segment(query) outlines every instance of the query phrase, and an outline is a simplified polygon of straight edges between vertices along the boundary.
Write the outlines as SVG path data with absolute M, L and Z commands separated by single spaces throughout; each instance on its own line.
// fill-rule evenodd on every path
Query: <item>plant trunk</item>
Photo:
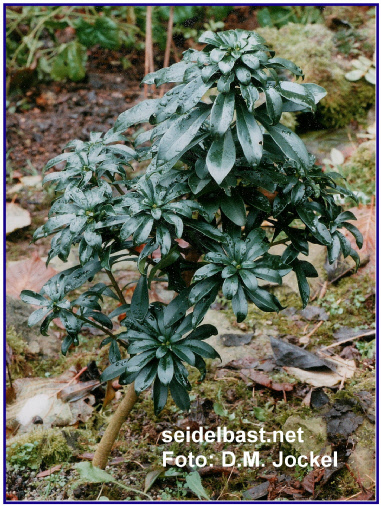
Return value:
M 92 463 L 96 467 L 103 469 L 106 467 L 111 450 L 116 439 L 123 424 L 126 420 L 138 398 L 135 392 L 134 383 L 129 385 L 124 397 L 113 415 L 101 440 L 97 447 Z M 194 248 L 190 248 L 185 257 L 187 261 L 196 262 L 200 259 L 200 252 Z M 184 281 L 188 287 L 191 283 L 192 278 L 196 269 L 189 271 L 184 271 L 182 274 Z
M 135 392 L 134 383 L 129 385 L 125 395 L 111 419 L 101 440 L 97 447 L 93 460 L 93 466 L 103 469 L 106 467 L 111 450 L 123 423 L 124 423 L 135 404 L 138 398 Z

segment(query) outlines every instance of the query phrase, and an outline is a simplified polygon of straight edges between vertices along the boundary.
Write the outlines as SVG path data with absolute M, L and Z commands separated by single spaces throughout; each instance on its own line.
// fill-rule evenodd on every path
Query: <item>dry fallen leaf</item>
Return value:
M 354 360 L 345 360 L 337 356 L 328 358 L 337 366 L 336 372 L 330 371 L 302 370 L 302 369 L 291 367 L 282 367 L 289 374 L 304 382 L 316 387 L 332 387 L 339 384 L 352 377 L 356 369 L 356 365 Z
M 6 272 L 6 293 L 18 299 L 21 291 L 25 289 L 31 290 L 39 292 L 44 284 L 53 276 L 58 273 L 52 268 L 46 266 L 36 252 L 33 252 L 30 258 L 13 263 L 8 266 Z
M 18 229 L 22 228 L 27 227 L 31 224 L 31 217 L 29 211 L 28 211 L 17 204 L 13 203 L 6 203 L 6 235 L 7 235 Z
M 85 396 L 75 401 L 65 402 L 56 395 L 62 391 L 77 374 L 76 368 L 71 368 L 58 378 L 21 378 L 14 381 L 13 385 L 16 395 L 16 401 L 7 407 L 6 414 L 6 426 L 12 434 L 29 432 L 35 428 L 34 421 L 36 417 L 42 418 L 45 429 L 54 426 L 66 426 L 73 425 L 79 421 L 86 423 L 93 413 L 95 401 L 94 395 L 89 393 Z

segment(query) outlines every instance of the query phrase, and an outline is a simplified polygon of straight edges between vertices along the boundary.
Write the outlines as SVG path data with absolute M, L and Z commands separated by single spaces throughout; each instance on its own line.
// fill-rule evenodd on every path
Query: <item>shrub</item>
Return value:
M 47 164 L 47 170 L 65 161 L 64 170 L 47 174 L 43 183 L 54 184 L 57 197 L 51 208 L 48 221 L 34 233 L 34 239 L 53 234 L 48 261 L 57 256 L 65 262 L 73 245 L 78 244 L 80 264 L 52 277 L 38 294 L 25 289 L 21 296 L 23 301 L 42 306 L 29 317 L 29 325 L 42 321 L 41 332 L 46 335 L 51 320 L 59 318 L 68 332 L 61 346 L 63 355 L 79 343 L 78 336 L 84 326 L 94 326 L 106 334 L 100 346 L 109 346 L 110 366 L 103 372 L 102 379 L 108 381 L 118 377 L 121 384 L 132 384 L 108 428 L 95 456 L 94 465 L 104 466 L 117 432 L 136 400 L 136 395 L 152 386 L 153 402 L 157 415 L 164 408 L 169 391 L 180 409 L 188 410 L 190 402 L 187 364 L 205 374 L 205 358 L 216 358 L 219 354 L 204 340 L 218 331 L 211 325 L 202 325 L 203 317 L 220 291 L 229 299 L 239 322 L 245 320 L 250 302 L 267 313 L 283 309 L 277 298 L 257 283 L 259 279 L 281 284 L 283 276 L 292 270 L 296 274 L 303 306 L 307 304 L 310 292 L 307 278 L 317 276 L 314 266 L 299 256 L 308 254 L 310 242 L 327 246 L 329 262 L 333 262 L 342 254 L 359 262 L 359 256 L 339 229 L 346 228 L 355 236 L 358 246 L 362 244 L 361 234 L 349 221 L 356 217 L 335 204 L 334 194 L 355 197 L 345 187 L 340 173 L 322 171 L 297 135 L 279 122 L 283 111 L 314 110 L 326 91 L 315 84 L 301 84 L 285 80 L 285 72 L 303 78 L 303 71 L 290 61 L 275 56 L 262 37 L 254 32 L 236 30 L 218 33 L 205 32 L 199 40 L 206 45 L 202 51 L 187 50 L 180 62 L 146 76 L 142 83 L 153 84 L 178 83 L 161 98 L 146 100 L 121 114 L 113 128 L 104 135 L 93 132 L 88 142 L 77 140 L 68 143 L 65 151 Z M 129 305 L 112 272 L 113 266 L 122 259 L 137 263 L 140 276 Z M 167 305 L 148 302 L 151 281 L 158 278 L 168 280 L 168 287 L 179 294 Z M 137 136 L 134 148 L 126 145 L 123 133 L 131 126 L 149 122 L 154 126 Z M 126 180 L 125 165 L 150 160 L 146 173 L 131 180 Z M 112 297 L 121 305 L 109 314 L 102 311 L 103 297 Z M 114 334 L 112 319 L 126 314 L 122 322 L 126 330 Z M 271 246 L 281 243 L 288 245 L 282 256 L 271 254 Z M 92 281 L 101 270 L 109 275 L 110 285 Z M 211 104 L 201 100 L 208 90 L 218 91 Z M 70 299 L 69 294 L 85 285 L 82 295 Z M 186 249 L 180 249 L 179 238 L 188 243 Z

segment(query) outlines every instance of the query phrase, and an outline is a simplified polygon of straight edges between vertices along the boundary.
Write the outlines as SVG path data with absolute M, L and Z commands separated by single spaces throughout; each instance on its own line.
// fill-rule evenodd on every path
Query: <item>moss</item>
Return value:
M 342 172 L 346 178 L 348 183 L 352 188 L 365 193 L 365 195 L 370 196 L 375 194 L 375 177 L 376 166 L 375 145 L 375 141 L 368 141 L 361 144 L 351 156 L 349 160 L 343 165 Z
M 334 33 L 324 26 L 319 24 L 309 25 L 291 24 L 279 28 L 261 28 L 257 30 L 276 51 L 277 55 L 292 60 L 303 69 L 305 76 L 305 82 L 312 82 L 323 86 L 327 91 L 327 96 L 319 103 L 316 115 L 316 119 L 323 127 L 336 128 L 348 125 L 353 120 L 360 120 L 364 118 L 368 109 L 375 101 L 375 87 L 363 80 L 356 82 L 350 82 L 345 79 L 345 74 L 351 67 L 350 62 L 341 57 L 337 53 L 334 41 Z
M 327 23 L 330 24 L 330 20 L 335 18 L 345 22 L 349 23 L 355 28 L 362 26 L 367 23 L 369 19 L 374 18 L 374 11 L 367 6 L 363 6 L 361 9 L 359 6 L 339 5 L 333 6 L 328 6 L 324 8 L 323 15 Z
M 290 112 L 283 112 L 280 121 L 280 123 L 292 130 L 295 131 L 298 123 L 297 120 L 296 115 Z
M 42 428 L 37 428 L 31 432 L 15 437 L 8 441 L 7 446 L 7 460 L 10 465 L 25 468 L 38 469 L 42 466 L 48 468 L 56 464 L 68 461 L 72 455 L 72 451 L 62 431 L 56 428 L 46 430 Z

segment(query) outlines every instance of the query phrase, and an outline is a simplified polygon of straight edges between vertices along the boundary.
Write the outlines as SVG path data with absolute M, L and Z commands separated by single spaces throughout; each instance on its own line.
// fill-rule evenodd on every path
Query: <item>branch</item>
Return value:
M 120 301 L 123 305 L 127 305 L 127 303 L 123 294 L 116 280 L 111 271 L 112 270 L 105 269 L 106 272 L 115 290 L 116 291 Z
M 97 328 L 114 339 L 116 338 L 114 334 L 108 329 L 98 324 L 93 321 L 86 318 L 78 314 L 73 312 L 74 311 L 68 311 L 72 314 L 77 318 L 86 323 L 96 328 Z

